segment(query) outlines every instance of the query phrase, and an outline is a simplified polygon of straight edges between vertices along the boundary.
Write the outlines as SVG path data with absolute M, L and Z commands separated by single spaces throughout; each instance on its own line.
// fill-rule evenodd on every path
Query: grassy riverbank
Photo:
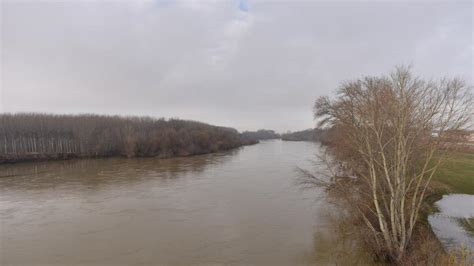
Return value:
M 419 245 L 415 253 L 419 256 L 429 260 L 430 254 L 437 253 L 443 253 L 442 247 L 431 228 L 428 222 L 428 215 L 438 211 L 434 204 L 443 197 L 443 195 L 454 193 L 469 194 L 474 194 L 474 153 L 465 153 L 459 152 L 452 155 L 438 170 L 431 183 L 431 192 L 427 197 L 421 215 L 421 225 L 422 237 L 423 241 L 419 241 Z M 468 265 L 462 263 L 473 259 L 471 251 L 461 248 L 433 259 L 436 265 Z M 469 231 L 474 232 L 470 223 L 462 226 Z
M 441 166 L 436 174 L 433 179 L 435 187 L 437 187 L 438 193 L 442 195 L 449 193 L 455 193 L 474 194 L 474 153 L 455 153 L 448 161 Z
M 434 187 L 433 199 L 439 200 L 443 195 L 451 193 L 469 194 L 474 195 L 474 153 L 455 153 L 438 171 L 433 181 Z M 467 230 L 474 234 L 474 228 L 472 224 L 472 217 L 468 220 L 462 221 L 461 225 Z M 430 203 L 434 205 L 434 202 Z
M 470 194 L 474 194 L 474 153 L 465 153 L 459 152 L 453 154 L 447 161 L 440 166 L 431 183 L 431 192 L 427 197 L 424 210 L 422 214 L 423 220 L 426 220 L 427 216 L 432 213 L 437 211 L 434 205 L 435 202 L 441 199 L 444 195 L 452 193 Z
M 424 210 L 422 214 L 422 220 L 426 221 L 427 216 L 432 213 L 437 211 L 434 205 L 435 202 L 441 199 L 444 195 L 452 193 L 470 194 L 474 194 L 474 153 L 466 153 L 456 152 L 448 160 L 441 165 L 433 178 L 430 186 L 432 191 L 427 196 L 424 206 Z

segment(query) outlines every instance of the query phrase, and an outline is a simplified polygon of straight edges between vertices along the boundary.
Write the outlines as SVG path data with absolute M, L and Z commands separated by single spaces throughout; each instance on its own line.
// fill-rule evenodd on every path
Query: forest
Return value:
M 274 132 L 276 131 L 272 130 L 269 130 L 261 129 L 257 131 L 245 131 L 242 133 L 242 137 L 246 139 L 253 140 L 260 140 L 279 139 L 280 137 L 280 135 Z
M 321 129 L 316 129 L 318 128 L 314 129 L 309 129 L 301 131 L 291 132 L 283 134 L 281 134 L 281 139 L 285 141 L 313 141 L 324 142 L 324 140 L 327 134 L 327 130 Z
M 136 157 L 162 157 L 185 156 L 227 150 L 247 144 L 255 144 L 256 140 L 243 138 L 239 132 L 232 128 L 220 127 L 194 121 L 171 119 L 167 120 L 163 118 L 109 116 L 88 114 L 82 115 L 60 115 L 29 113 L 20 113 L 18 114 L 0 114 L 0 163 L 37 160 L 83 157 L 106 157 L 113 156 Z

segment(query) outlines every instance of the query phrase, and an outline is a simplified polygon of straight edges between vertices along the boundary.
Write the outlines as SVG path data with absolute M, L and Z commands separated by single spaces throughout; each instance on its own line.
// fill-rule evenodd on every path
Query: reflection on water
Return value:
M 237 264 L 311 264 L 323 261 L 327 264 L 333 247 L 331 235 L 325 213 L 331 213 L 333 208 L 322 200 L 315 200 L 322 192 L 318 190 L 303 190 L 297 186 L 295 168 L 300 167 L 308 169 L 314 166 L 310 162 L 318 148 L 317 144 L 302 142 L 267 141 L 257 145 L 246 147 L 229 152 L 183 158 L 167 159 L 144 158 L 140 159 L 113 159 L 79 160 L 21 164 L 0 166 L 0 264 L 105 264 L 194 264 L 198 263 Z
M 125 159 L 121 158 L 101 159 L 87 159 L 19 164 L 12 164 L 0 165 L 0 185 L 14 189 L 50 189 L 55 186 L 64 184 L 58 180 L 63 179 L 69 184 L 74 183 L 81 184 L 83 188 L 91 188 L 111 184 L 115 185 L 119 182 L 132 182 L 139 181 L 145 178 L 159 177 L 161 179 L 172 179 L 178 177 L 187 172 L 201 172 L 209 165 L 213 165 L 221 163 L 230 158 L 239 151 L 238 149 L 222 153 L 188 157 L 184 157 L 167 159 L 147 158 Z M 2 182 L 2 178 L 15 178 L 15 182 L 7 181 Z
M 463 245 L 472 249 L 474 249 L 474 234 L 473 230 L 474 226 L 474 195 L 460 194 L 451 194 L 449 195 L 444 195 L 440 201 L 436 202 L 439 212 L 431 215 L 428 218 L 429 222 L 435 233 L 440 240 L 444 247 L 448 249 L 457 248 Z

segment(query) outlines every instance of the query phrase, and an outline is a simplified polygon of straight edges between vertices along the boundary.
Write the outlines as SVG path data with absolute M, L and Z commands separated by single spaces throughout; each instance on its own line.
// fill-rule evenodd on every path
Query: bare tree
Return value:
M 449 151 L 457 147 L 461 139 L 459 133 L 466 132 L 472 117 L 472 94 L 463 81 L 456 79 L 451 80 L 427 81 L 412 76 L 408 68 L 399 66 L 390 76 L 378 77 L 367 77 L 363 79 L 344 83 L 333 101 L 324 96 L 315 102 L 315 116 L 319 121 L 319 127 L 331 127 L 329 146 L 333 156 L 341 163 L 339 177 L 325 183 L 345 197 L 369 230 L 378 255 L 393 262 L 401 262 L 411 241 L 418 219 L 421 207 L 431 180 L 441 162 L 445 159 Z

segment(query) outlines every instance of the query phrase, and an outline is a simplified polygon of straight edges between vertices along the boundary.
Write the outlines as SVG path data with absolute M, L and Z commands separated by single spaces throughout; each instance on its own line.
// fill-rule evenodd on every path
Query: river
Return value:
M 130 159 L 120 158 L 75 160 L 7 165 L 0 166 L 0 264 L 128 264 L 278 264 L 282 265 L 335 263 L 335 260 L 353 259 L 335 253 L 341 243 L 335 242 L 328 215 L 335 212 L 335 208 L 324 200 L 324 192 L 317 189 L 303 189 L 297 181 L 298 175 L 296 167 L 310 169 L 317 167 L 311 162 L 318 150 L 318 144 L 307 142 L 287 142 L 275 140 L 226 152 L 182 158 L 161 159 L 149 158 Z

